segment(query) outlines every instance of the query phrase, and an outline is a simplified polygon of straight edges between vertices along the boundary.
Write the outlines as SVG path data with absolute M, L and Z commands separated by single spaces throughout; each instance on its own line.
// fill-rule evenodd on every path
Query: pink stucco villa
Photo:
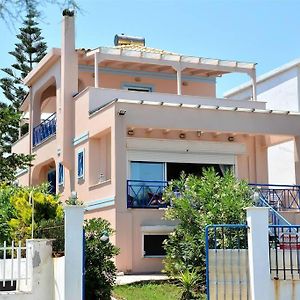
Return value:
M 162 219 L 164 208 L 161 195 L 168 181 L 178 177 L 182 170 L 199 175 L 204 167 L 213 166 L 221 173 L 228 168 L 232 168 L 238 178 L 244 178 L 251 182 L 268 182 L 267 147 L 289 140 L 294 140 L 296 148 L 295 166 L 297 182 L 300 182 L 299 156 L 300 152 L 300 113 L 266 110 L 265 102 L 256 101 L 256 72 L 254 63 L 223 60 L 181 55 L 167 51 L 145 47 L 143 39 L 116 35 L 115 46 L 91 49 L 75 49 L 74 16 L 69 12 L 64 12 L 61 49 L 52 49 L 24 80 L 30 91 L 21 108 L 29 122 L 29 132 L 21 137 L 13 146 L 13 151 L 19 153 L 31 153 L 36 154 L 33 167 L 18 172 L 18 183 L 24 185 L 35 185 L 48 180 L 54 192 L 61 193 L 63 199 L 68 198 L 72 191 L 76 191 L 80 200 L 84 201 L 87 209 L 86 218 L 101 217 L 108 219 L 116 232 L 113 241 L 122 251 L 116 259 L 117 269 L 126 272 L 151 272 L 160 270 L 163 253 L 161 242 L 176 225 Z M 252 80 L 252 100 L 216 99 L 216 77 L 235 72 L 248 74 Z

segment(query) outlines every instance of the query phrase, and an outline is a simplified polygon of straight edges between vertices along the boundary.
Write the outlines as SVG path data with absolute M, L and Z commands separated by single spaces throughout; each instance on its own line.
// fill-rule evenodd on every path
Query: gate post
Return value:
M 83 300 L 83 282 L 82 278 L 83 270 L 83 235 L 84 207 L 85 206 L 69 205 L 65 207 L 65 296 L 64 300 Z
M 248 249 L 249 271 L 250 283 L 251 299 L 254 300 L 264 299 L 265 300 L 273 300 L 272 293 L 271 281 L 270 276 L 270 264 L 269 259 L 268 224 L 269 226 L 268 218 L 269 208 L 261 207 L 251 207 L 246 209 L 247 213 L 248 237 Z

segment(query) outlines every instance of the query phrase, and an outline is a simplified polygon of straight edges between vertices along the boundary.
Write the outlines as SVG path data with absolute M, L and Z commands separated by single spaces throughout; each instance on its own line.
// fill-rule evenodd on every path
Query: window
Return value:
M 51 169 L 51 171 L 50 169 L 47 175 L 47 180 L 49 184 L 49 192 L 52 194 L 56 194 L 56 171 L 55 169 Z
M 131 179 L 133 180 L 148 181 L 164 181 L 165 179 L 165 165 L 164 163 L 156 162 L 133 162 L 135 161 L 131 162 Z
M 166 254 L 166 252 L 164 248 L 163 247 L 163 241 L 167 239 L 169 235 L 165 234 L 144 234 L 144 242 L 143 247 L 144 253 L 144 257 L 158 257 L 165 256 Z
M 62 163 L 59 163 L 58 168 L 58 185 L 60 185 L 60 186 L 64 185 L 64 167 Z
M 78 179 L 84 179 L 84 170 L 85 172 L 84 167 L 85 167 L 84 162 L 84 150 L 80 150 L 79 152 L 78 150 L 77 157 L 77 175 Z

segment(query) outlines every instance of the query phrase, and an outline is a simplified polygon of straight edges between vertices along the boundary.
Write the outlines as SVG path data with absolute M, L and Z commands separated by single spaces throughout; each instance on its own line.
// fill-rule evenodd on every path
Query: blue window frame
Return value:
M 59 163 L 58 166 L 58 185 L 60 186 L 64 185 L 64 167 L 62 163 Z
M 78 150 L 77 157 L 77 175 L 78 179 L 84 179 L 85 164 L 84 163 L 84 150 L 80 150 L 79 152 Z

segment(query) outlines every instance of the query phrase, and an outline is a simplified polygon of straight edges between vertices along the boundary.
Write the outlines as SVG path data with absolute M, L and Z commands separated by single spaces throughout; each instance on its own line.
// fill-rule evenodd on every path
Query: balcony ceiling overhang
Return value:
M 165 72 L 173 72 L 176 70 L 184 70 L 183 72 L 190 75 L 205 76 L 220 76 L 227 73 L 231 73 L 235 72 L 240 73 L 246 73 L 252 76 L 255 72 L 255 68 L 256 64 L 251 62 L 244 62 L 229 60 L 224 60 L 200 57 L 179 55 L 174 53 L 154 52 L 114 47 L 100 47 L 86 52 L 86 60 L 92 59 L 96 56 L 99 63 L 106 67 L 119 68 L 136 68 L 136 70 L 148 70 L 152 68 L 154 71 Z
M 126 114 L 125 119 L 128 126 L 150 128 L 163 128 L 187 130 L 200 130 L 212 132 L 234 132 L 240 134 L 269 135 L 278 135 L 292 137 L 299 136 L 300 128 L 300 112 L 280 111 L 271 110 L 230 107 L 223 107 L 204 105 L 195 105 L 175 103 L 156 102 L 146 101 L 134 101 L 123 99 L 116 99 L 99 108 L 97 111 L 91 112 L 91 117 L 107 107 L 113 105 L 117 105 L 117 110 L 120 109 L 126 110 Z

